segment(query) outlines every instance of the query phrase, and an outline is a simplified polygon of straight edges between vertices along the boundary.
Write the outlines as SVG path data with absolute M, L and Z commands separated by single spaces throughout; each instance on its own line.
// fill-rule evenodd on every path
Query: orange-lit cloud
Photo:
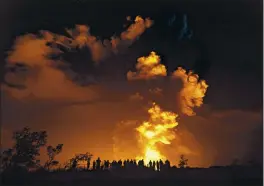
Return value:
M 133 41 L 145 31 L 146 29 L 151 27 L 153 23 L 153 21 L 149 18 L 144 19 L 140 16 L 137 16 L 135 19 L 135 23 L 129 26 L 127 30 L 121 33 L 121 39 L 124 40 L 129 40 Z
M 120 37 L 113 36 L 110 40 L 106 40 L 102 41 L 98 39 L 90 34 L 90 29 L 88 26 L 82 25 L 76 25 L 76 29 L 67 29 L 68 34 L 74 39 L 75 44 L 81 48 L 85 46 L 87 46 L 90 50 L 92 54 L 92 59 L 96 62 L 102 61 L 103 60 L 110 56 L 111 54 L 115 53 L 115 54 L 124 49 L 129 47 L 139 36 L 141 36 L 146 29 L 152 26 L 153 22 L 153 21 L 148 18 L 144 19 L 142 17 L 138 16 L 135 18 L 135 22 L 130 25 L 126 31 L 122 32 Z
M 26 65 L 26 70 L 21 72 L 7 72 L 5 75 L 5 81 L 12 84 L 17 85 L 22 85 L 25 87 L 21 89 L 12 88 L 6 85 L 2 85 L 2 90 L 9 92 L 14 97 L 22 99 L 22 98 L 31 99 L 37 98 L 38 99 L 72 100 L 78 101 L 83 100 L 92 100 L 97 98 L 99 96 L 94 91 L 97 90 L 97 86 L 83 87 L 79 86 L 69 79 L 65 72 L 64 72 L 54 67 L 59 64 L 64 62 L 57 60 L 51 60 L 48 56 L 53 53 L 57 53 L 61 51 L 48 47 L 44 38 L 38 38 L 35 36 L 30 34 L 24 36 L 18 37 L 12 50 L 9 54 L 7 61 L 7 65 L 10 66 L 14 65 L 18 63 Z
M 141 94 L 137 92 L 137 93 L 134 94 L 129 97 L 130 100 L 133 101 L 139 101 L 144 99 L 144 98 Z
M 195 112 L 193 111 L 194 107 L 200 107 L 203 103 L 203 99 L 207 90 L 208 86 L 205 80 L 199 80 L 199 76 L 191 71 L 188 74 L 185 69 L 180 67 L 171 75 L 172 79 L 179 79 L 183 82 L 183 87 L 180 92 L 177 102 L 179 102 L 181 106 L 181 111 L 185 114 L 189 116 L 195 115 Z M 151 52 L 149 56 L 143 57 L 138 58 L 136 66 L 137 71 L 135 72 L 129 71 L 127 74 L 127 80 L 147 80 L 154 79 L 158 77 L 162 77 L 167 76 L 167 71 L 166 66 L 160 63 L 160 58 L 155 52 Z M 162 89 L 155 88 L 155 93 L 161 94 Z M 152 90 L 149 92 L 154 93 L 154 91 Z M 174 84 L 179 83 L 178 81 Z
M 161 96 L 163 91 L 161 88 L 155 87 L 157 88 L 151 89 L 149 89 L 149 92 L 153 94 Z
M 58 56 L 64 52 L 58 46 L 63 46 L 69 53 L 73 48 L 86 46 L 91 50 L 93 61 L 100 61 L 104 59 L 121 48 L 125 48 L 133 43 L 145 30 L 151 26 L 153 22 L 149 19 L 144 19 L 139 16 L 137 16 L 134 23 L 132 23 L 128 29 L 121 34 L 120 38 L 115 38 L 111 41 L 105 40 L 103 42 L 90 34 L 89 26 L 83 25 L 76 25 L 76 29 L 68 29 L 66 30 L 71 37 L 64 36 L 47 31 L 44 30 L 40 31 L 40 36 L 29 34 L 18 37 L 15 42 L 12 51 L 10 51 L 7 59 L 6 59 L 8 68 L 14 66 L 18 63 L 25 65 L 25 71 L 21 72 L 7 72 L 5 75 L 5 81 L 9 84 L 22 87 L 24 89 L 16 89 L 6 85 L 2 85 L 2 90 L 6 91 L 18 98 L 29 98 L 52 99 L 59 99 L 79 101 L 87 101 L 97 99 L 99 96 L 100 87 L 96 85 L 92 85 L 84 87 L 78 85 L 78 82 L 72 81 L 77 78 L 79 75 L 72 71 L 61 58 L 56 59 L 52 59 L 51 56 Z M 94 78 L 88 75 L 85 78 L 86 84 L 95 84 Z M 65 66 L 67 70 L 59 70 L 61 66 Z
M 17 63 L 24 64 L 25 70 L 5 73 L 5 81 L 13 85 L 20 85 L 25 88 L 18 89 L 2 84 L 3 102 L 3 126 L 5 130 L 4 137 L 10 139 L 7 134 L 26 125 L 36 130 L 43 129 L 49 131 L 49 144 L 65 143 L 65 148 L 59 160 L 63 163 L 76 153 L 82 153 L 88 151 L 103 159 L 122 158 L 127 158 L 131 159 L 142 153 L 136 137 L 137 133 L 136 129 L 145 121 L 149 120 L 147 103 L 154 101 L 163 109 L 180 116 L 177 120 L 178 124 L 174 138 L 170 140 L 171 145 L 156 145 L 163 155 L 175 164 L 180 154 L 186 154 L 192 166 L 205 166 L 215 163 L 226 163 L 237 156 L 242 157 L 247 153 L 246 137 L 250 138 L 249 134 L 258 124 L 262 124 L 262 118 L 260 113 L 251 113 L 244 111 L 214 111 L 206 112 L 205 116 L 201 116 L 199 109 L 194 117 L 194 107 L 201 107 L 208 86 L 204 80 L 199 81 L 198 76 L 181 68 L 175 71 L 171 78 L 157 53 L 151 52 L 149 56 L 138 58 L 135 71 L 121 72 L 127 75 L 127 80 L 139 80 L 137 81 L 121 81 L 117 83 L 108 81 L 98 83 L 87 73 L 88 86 L 82 86 L 73 80 L 78 74 L 72 71 L 63 59 L 59 58 L 55 59 L 50 58 L 51 55 L 59 55 L 66 52 L 70 52 L 77 47 L 81 48 L 86 47 L 91 51 L 93 61 L 98 62 L 105 60 L 110 56 L 118 53 L 129 46 L 153 24 L 152 20 L 136 17 L 135 21 L 118 37 L 114 37 L 109 40 L 102 41 L 90 34 L 90 27 L 83 25 L 78 25 L 73 29 L 67 29 L 68 37 L 47 31 L 41 31 L 40 36 L 30 34 L 17 38 L 13 48 L 7 59 L 7 66 L 13 66 Z M 182 112 L 193 117 L 182 116 L 175 107 L 181 107 Z M 64 52 L 60 49 L 59 45 L 64 47 Z M 180 98 L 175 100 L 178 92 Z M 3 144 L 11 144 L 4 140 Z M 62 71 L 61 66 L 65 67 Z
M 150 79 L 158 77 L 166 76 L 167 75 L 167 71 L 165 66 L 164 65 L 160 63 L 160 58 L 155 52 L 151 52 L 149 56 L 145 57 L 143 57 L 145 56 L 138 58 L 137 62 L 138 62 L 136 66 L 137 72 L 128 71 L 127 76 L 128 80 L 146 79 Z
M 183 87 L 180 93 L 180 96 L 178 101 L 181 103 L 182 112 L 185 114 L 191 116 L 196 114 L 193 110 L 194 107 L 200 107 L 203 103 L 203 99 L 207 90 L 208 86 L 205 81 L 206 80 L 199 80 L 199 76 L 190 71 L 188 74 L 184 69 L 179 67 L 172 75 L 172 77 L 180 78 L 181 79 L 183 83 Z

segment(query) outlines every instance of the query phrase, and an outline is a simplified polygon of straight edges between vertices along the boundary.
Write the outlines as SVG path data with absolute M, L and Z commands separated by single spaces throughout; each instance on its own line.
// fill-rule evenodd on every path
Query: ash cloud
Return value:
M 6 91 L 16 98 L 30 98 L 35 97 L 38 99 L 60 99 L 76 101 L 88 101 L 97 99 L 102 87 L 98 85 L 96 77 L 89 75 L 81 76 L 73 71 L 70 67 L 69 63 L 60 57 L 66 52 L 70 52 L 78 47 L 80 48 L 87 47 L 89 48 L 92 55 L 92 60 L 98 62 L 106 59 L 111 54 L 115 54 L 131 45 L 138 36 L 142 35 L 145 30 L 150 27 L 153 23 L 149 18 L 144 19 L 139 16 L 137 16 L 134 23 L 131 24 L 126 31 L 122 32 L 120 37 L 114 37 L 110 40 L 101 41 L 89 33 L 89 27 L 84 25 L 76 25 L 76 29 L 66 29 L 70 37 L 65 36 L 52 33 L 48 31 L 40 31 L 39 35 L 29 34 L 18 37 L 15 42 L 12 51 L 10 51 L 7 60 L 7 72 L 5 75 L 5 84 L 2 85 L 2 91 Z M 17 64 L 21 64 L 25 65 L 25 70 L 21 71 Z M 19 69 L 14 72 L 10 69 Z M 87 86 L 79 86 L 81 85 L 89 85 Z
M 135 41 L 135 35 L 142 34 L 150 24 L 143 22 L 139 19 L 139 26 L 132 27 L 131 32 L 126 32 L 118 38 L 103 42 L 90 35 L 88 27 L 77 27 L 69 32 L 69 36 L 61 36 L 45 31 L 39 36 L 30 34 L 19 38 L 7 59 L 7 66 L 8 70 L 5 76 L 6 83 L 2 84 L 3 102 L 3 125 L 5 138 L 3 144 L 8 146 L 11 132 L 24 126 L 28 126 L 34 129 L 44 129 L 48 131 L 50 143 L 65 143 L 65 149 L 61 158 L 62 162 L 72 157 L 75 153 L 88 151 L 104 159 L 110 159 L 114 156 L 112 139 L 113 135 L 120 140 L 125 129 L 128 136 L 133 136 L 133 126 L 147 118 L 147 107 L 149 100 L 155 101 L 165 110 L 180 112 L 180 105 L 177 101 L 177 94 L 183 86 L 181 80 L 173 80 L 163 77 L 152 80 L 125 81 L 126 79 L 118 81 L 108 78 L 109 76 L 104 74 L 100 77 L 89 75 L 82 77 L 71 69 L 70 65 L 61 56 L 66 53 L 87 48 L 92 52 L 92 60 L 98 65 L 94 68 L 102 72 L 101 67 L 107 63 L 114 69 L 109 74 L 122 67 L 111 65 L 116 64 L 111 58 L 117 56 Z M 234 158 L 249 159 L 253 158 L 259 150 L 248 141 L 259 144 L 260 138 L 254 132 L 262 123 L 261 114 L 247 111 L 233 110 L 219 111 L 208 109 L 204 106 L 198 112 L 196 116 L 190 117 L 180 116 L 178 132 L 182 135 L 182 145 L 196 147 L 198 154 L 189 156 L 191 164 L 195 166 L 207 166 L 213 164 L 225 164 L 231 162 Z M 133 121 L 131 125 L 118 130 L 116 124 L 123 120 Z M 177 147 L 172 146 L 167 153 L 169 159 L 178 159 L 174 151 Z M 135 101 L 131 101 L 131 96 L 137 94 L 145 98 Z M 124 142 L 121 146 L 134 145 L 133 141 L 128 142 Z M 228 105 L 229 100 L 223 100 L 221 104 Z M 132 28 L 140 28 L 137 33 Z M 121 73 L 125 77 L 128 70 Z M 88 35 L 80 34 L 80 30 Z M 76 39 L 78 34 L 81 38 Z M 136 63 L 137 56 L 133 61 Z M 153 91 L 159 89 L 163 91 Z M 19 66 L 18 63 L 25 66 Z

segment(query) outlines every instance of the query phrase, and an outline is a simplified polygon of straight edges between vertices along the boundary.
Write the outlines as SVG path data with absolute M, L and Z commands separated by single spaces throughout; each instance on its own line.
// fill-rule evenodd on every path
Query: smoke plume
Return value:
M 6 61 L 5 83 L 1 84 L 3 111 L 2 119 L 4 132 L 3 146 L 10 146 L 10 136 L 12 131 L 27 125 L 35 130 L 43 129 L 48 131 L 50 143 L 64 143 L 65 148 L 60 158 L 62 163 L 77 153 L 89 152 L 104 159 L 134 158 L 142 153 L 138 139 L 139 132 L 135 129 L 141 126 L 144 121 L 149 121 L 148 110 L 154 101 L 163 110 L 177 115 L 178 127 L 169 129 L 175 134 L 169 145 L 157 145 L 157 149 L 161 151 L 163 156 L 177 163 L 177 157 L 181 154 L 187 154 L 191 166 L 206 166 L 214 164 L 227 164 L 234 158 L 241 158 L 250 159 L 256 150 L 252 144 L 246 144 L 247 140 L 255 143 L 251 135 L 262 122 L 262 114 L 238 110 L 219 111 L 212 109 L 207 105 L 202 106 L 208 85 L 195 74 L 179 68 L 173 73 L 169 75 L 168 68 L 159 57 L 159 51 L 151 52 L 149 56 L 133 56 L 133 64 L 129 65 L 136 67 L 121 72 L 126 78 L 114 81 L 110 78 L 105 78 L 104 74 L 96 75 L 92 74 L 80 75 L 63 56 L 63 54 L 81 51 L 88 49 L 91 53 L 92 66 L 101 72 L 101 65 L 106 63 L 114 69 L 120 68 L 111 57 L 117 57 L 130 47 L 146 30 L 152 26 L 153 20 L 136 17 L 133 23 L 118 37 L 114 36 L 110 39 L 101 41 L 90 33 L 90 27 L 83 25 L 77 25 L 72 29 L 66 29 L 66 35 L 61 35 L 43 30 L 36 34 L 27 34 L 16 39 Z M 107 73 L 112 74 L 116 72 L 106 69 Z M 86 64 L 90 61 L 82 61 Z M 196 106 L 201 108 L 195 110 Z

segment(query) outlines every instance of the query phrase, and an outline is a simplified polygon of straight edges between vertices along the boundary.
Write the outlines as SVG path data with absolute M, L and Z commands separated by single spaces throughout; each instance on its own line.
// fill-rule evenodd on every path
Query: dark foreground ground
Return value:
M 172 185 L 175 186 L 181 185 L 192 186 L 234 186 L 263 186 L 263 181 L 262 168 L 234 167 L 230 168 L 215 168 L 199 169 L 195 168 L 179 169 L 173 169 L 157 172 L 147 169 L 128 170 L 122 169 L 118 170 L 96 171 L 74 171 L 68 172 L 64 171 L 56 172 L 43 172 L 45 171 L 29 173 L 18 171 L 15 172 L 2 174 L 2 185 L 41 185 L 45 186 L 76 185 L 82 186 L 87 185 L 107 185 L 138 186 L 143 185 L 168 186 Z

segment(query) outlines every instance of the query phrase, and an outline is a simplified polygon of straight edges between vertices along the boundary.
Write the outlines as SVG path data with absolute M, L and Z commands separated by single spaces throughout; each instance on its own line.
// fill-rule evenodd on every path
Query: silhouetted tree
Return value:
M 87 152 L 83 154 L 76 154 L 73 158 L 72 157 L 66 165 L 65 168 L 66 169 L 74 170 L 75 169 L 78 167 L 78 163 L 81 161 L 86 161 L 87 167 L 88 170 L 90 166 L 91 157 L 92 159 L 92 154 L 91 154 L 88 152 Z
M 89 170 L 90 169 L 91 159 L 93 155 L 89 153 L 86 153 L 85 159 L 87 164 L 87 170 Z
M 181 155 L 180 158 L 178 166 L 181 168 L 186 168 L 188 165 L 188 159 L 186 159 L 184 155 Z
M 76 169 L 78 164 L 78 160 L 74 158 L 73 158 L 71 162 L 72 162 L 71 164 L 71 166 L 72 164 L 71 169 L 74 170 Z
M 22 166 L 28 168 L 39 166 L 39 161 L 37 158 L 40 154 L 39 152 L 41 147 L 45 146 L 47 141 L 47 132 L 45 131 L 33 132 L 27 127 L 26 127 L 21 130 L 14 132 L 12 137 L 15 142 L 14 147 L 3 152 L 1 160 L 2 161 L 4 162 L 4 166 Z
M 85 161 L 86 163 L 86 168 L 89 169 L 90 167 L 90 165 L 91 159 L 93 155 L 91 153 L 87 152 L 83 154 L 78 154 L 77 157 L 78 161 Z
M 68 162 L 67 161 L 65 166 L 64 169 L 69 170 L 74 170 L 78 167 L 77 166 L 78 163 L 76 157 L 72 157 L 74 158 L 71 158 Z
M 59 162 L 55 160 L 55 156 L 59 154 L 60 153 L 61 153 L 63 145 L 64 144 L 58 144 L 55 148 L 51 146 L 49 146 L 47 147 L 47 151 L 48 159 L 44 166 L 44 168 L 47 168 L 45 169 L 50 170 L 51 167 L 54 166 L 58 165 L 59 163 Z
M 0 165 L 2 170 L 4 170 L 11 166 L 12 160 L 12 158 L 14 151 L 11 147 L 10 149 L 8 149 L 2 152 L 4 153 L 1 154 L 1 157 L 0 161 L 1 159 Z

